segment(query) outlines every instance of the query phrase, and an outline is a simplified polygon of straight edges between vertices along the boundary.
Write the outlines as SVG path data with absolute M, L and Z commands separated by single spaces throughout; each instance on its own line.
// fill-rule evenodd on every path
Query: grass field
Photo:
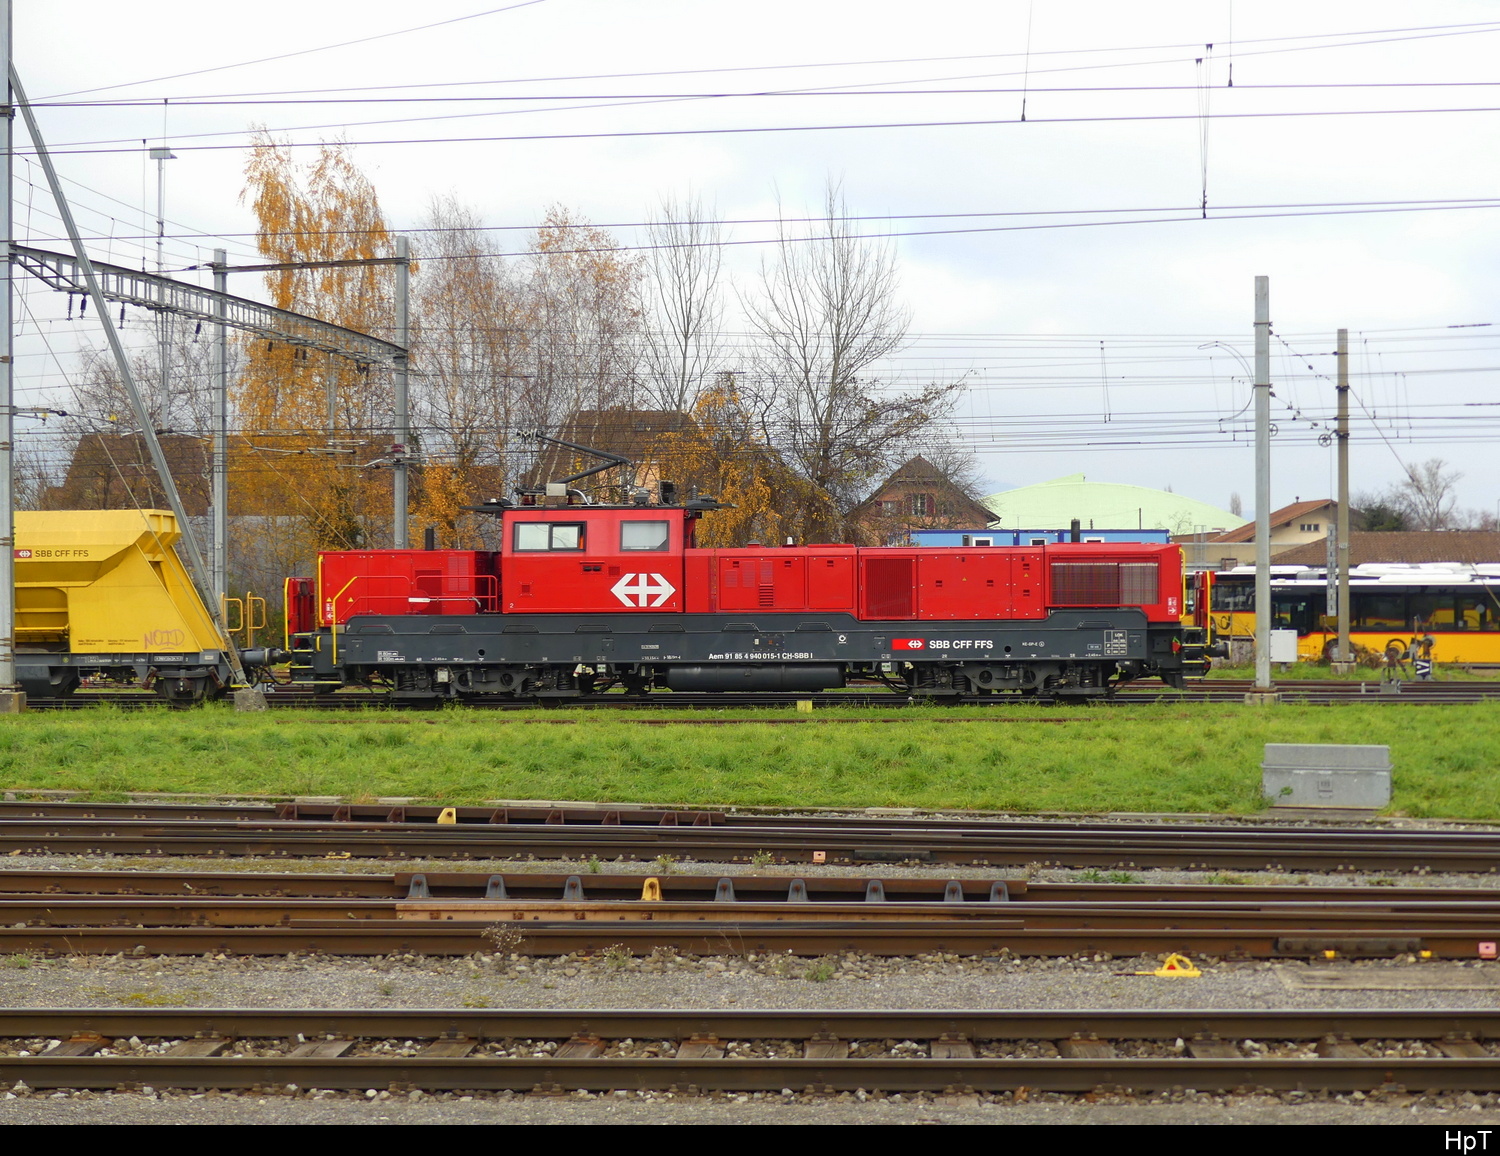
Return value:
M 580 711 L 323 714 L 237 714 L 224 706 L 186 712 L 93 710 L 0 718 L 0 783 L 11 789 L 76 789 L 104 800 L 131 791 L 274 795 L 406 796 L 469 803 L 495 798 L 773 806 L 900 806 L 1041 811 L 1254 812 L 1262 808 L 1259 765 L 1264 742 L 1389 743 L 1395 772 L 1395 814 L 1500 819 L 1500 704 L 1442 706 L 1370 705 L 1249 709 L 1236 706 L 917 708 L 899 712 L 835 708 L 806 720 L 784 711 L 733 711 L 691 717 L 749 720 L 726 726 L 686 725 L 675 711 L 625 717 Z

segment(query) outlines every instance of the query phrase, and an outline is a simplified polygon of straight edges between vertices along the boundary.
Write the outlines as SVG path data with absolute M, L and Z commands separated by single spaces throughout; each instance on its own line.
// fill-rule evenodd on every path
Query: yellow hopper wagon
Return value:
M 230 685 L 231 672 L 218 631 L 173 547 L 182 535 L 172 512 L 150 509 L 16 512 L 16 659 L 19 679 L 28 697 L 67 697 L 87 678 L 102 677 L 141 685 L 174 702 L 195 702 L 220 696 Z

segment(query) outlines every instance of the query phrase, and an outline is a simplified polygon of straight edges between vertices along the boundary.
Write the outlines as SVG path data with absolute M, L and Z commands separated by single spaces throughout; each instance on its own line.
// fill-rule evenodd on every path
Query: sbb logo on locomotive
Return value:
M 918 638 L 892 639 L 892 650 L 961 650 L 965 649 L 986 650 L 994 648 L 994 641 L 990 639 L 936 639 L 929 641 Z
M 657 573 L 627 573 L 610 590 L 623 605 L 640 608 L 662 606 L 676 591 L 676 587 L 662 575 Z

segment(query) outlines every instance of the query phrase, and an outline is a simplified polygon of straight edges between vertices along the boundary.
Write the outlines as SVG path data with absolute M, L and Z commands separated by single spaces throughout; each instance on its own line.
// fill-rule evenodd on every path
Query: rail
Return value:
M 263 818 L 137 819 L 118 817 L 95 804 L 73 804 L 69 811 L 38 817 L 7 810 L 0 814 L 0 852 L 122 855 L 177 855 L 396 858 L 588 858 L 653 860 L 664 854 L 710 863 L 853 864 L 904 863 L 967 864 L 998 869 L 1040 863 L 1067 867 L 1132 870 L 1144 868 L 1310 871 L 1420 871 L 1489 874 L 1500 860 L 1500 832 L 1490 828 L 1472 830 L 1413 828 L 1391 824 L 1310 826 L 1270 823 L 1047 821 L 970 816 L 940 818 L 723 814 L 721 822 L 679 821 L 677 812 L 603 808 L 536 818 L 505 808 L 455 808 L 455 822 L 403 821 L 389 807 L 349 810 L 349 818 L 281 819 L 268 807 Z
M 1500 1012 L 1465 1010 L 1330 1012 L 1242 1010 L 1188 1012 L 901 1010 L 614 1010 L 520 1011 L 424 1009 L 394 1011 L 198 1009 L 145 1010 L 36 1008 L 0 1010 L 0 1038 L 17 1042 L 0 1060 L 0 1082 L 35 1089 L 204 1088 L 291 1092 L 301 1089 L 494 1090 L 543 1094 L 650 1090 L 833 1093 L 844 1091 L 979 1093 L 1034 1091 L 1088 1094 L 1108 1085 L 1125 1092 L 1230 1091 L 1241 1088 L 1311 1091 L 1398 1091 L 1405 1088 L 1484 1092 L 1500 1089 Z M 21 1056 L 39 1041 L 56 1040 L 38 1054 Z M 1398 1054 L 1387 1042 L 1404 1041 Z

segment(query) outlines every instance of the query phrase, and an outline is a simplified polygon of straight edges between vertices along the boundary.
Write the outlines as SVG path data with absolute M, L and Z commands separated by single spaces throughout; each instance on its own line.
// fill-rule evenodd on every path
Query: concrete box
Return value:
M 1379 809 L 1389 804 L 1391 797 L 1391 767 L 1388 745 L 1308 744 L 1269 744 L 1265 746 L 1262 767 L 1263 794 L 1277 806 L 1364 809 Z

